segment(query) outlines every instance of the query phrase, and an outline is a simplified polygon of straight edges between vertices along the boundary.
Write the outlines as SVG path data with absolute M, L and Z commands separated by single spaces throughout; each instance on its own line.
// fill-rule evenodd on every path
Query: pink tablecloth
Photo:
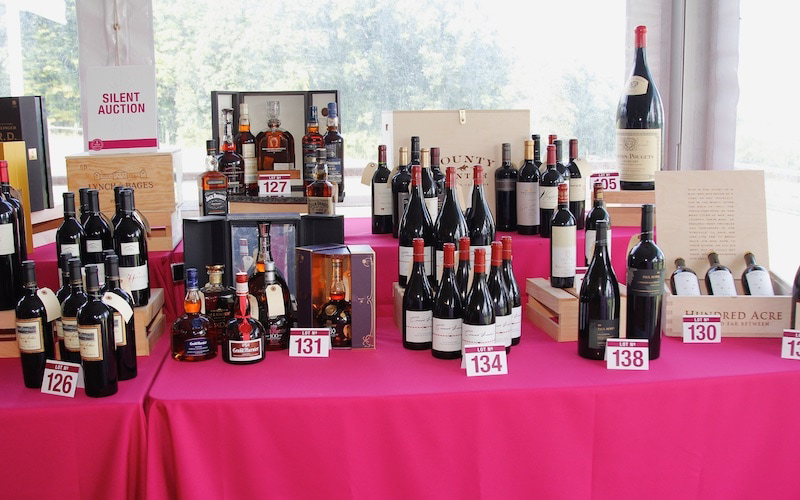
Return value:
M 109 397 L 96 399 L 87 397 L 83 389 L 78 389 L 74 399 L 42 394 L 36 390 L 24 388 L 19 358 L 0 359 L 0 419 L 2 459 L 0 470 L 1 497 L 11 499 L 141 499 L 144 494 L 146 432 L 147 428 L 143 406 L 144 399 L 169 349 L 167 333 L 156 345 L 152 356 L 137 358 L 138 375 L 135 379 L 120 382 L 118 393 Z

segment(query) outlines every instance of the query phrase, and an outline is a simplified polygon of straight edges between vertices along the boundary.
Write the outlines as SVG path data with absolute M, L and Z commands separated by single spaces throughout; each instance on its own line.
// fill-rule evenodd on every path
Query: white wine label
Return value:
M 619 326 L 620 322 L 619 317 L 615 319 L 590 319 L 589 322 L 589 341 L 588 339 L 589 348 L 594 349 L 605 348 L 608 338 L 619 338 L 620 333 Z
M 229 358 L 231 363 L 254 361 L 262 359 L 264 351 L 261 338 L 245 341 L 240 341 L 230 340 L 228 345 L 230 354 Z
M 129 267 L 119 267 L 121 287 L 129 291 L 136 291 L 148 289 L 149 283 L 148 264 L 146 263 L 139 266 Z
M 114 312 L 113 315 L 114 331 L 115 345 L 118 347 L 123 347 L 127 345 L 126 328 L 125 330 L 126 325 L 124 320 L 119 312 Z
M 46 315 L 46 321 L 51 322 L 61 317 L 61 306 L 55 294 L 48 288 L 44 287 L 37 290 L 37 296 L 45 307 Z
M 576 227 L 574 226 L 553 226 L 551 236 L 551 276 L 567 278 L 576 276 L 576 260 L 577 256 L 576 241 Z
M 507 347 L 511 345 L 511 341 L 513 332 L 513 316 L 509 314 L 504 316 L 496 316 L 496 343 L 501 344 Z
M 44 340 L 42 322 L 40 318 L 33 318 L 31 319 L 17 319 L 16 324 L 16 333 L 17 341 L 20 352 L 30 354 L 44 352 Z
M 127 301 L 117 294 L 112 292 L 106 292 L 102 297 L 102 302 L 121 314 L 125 322 L 130 321 L 130 320 L 134 313 L 132 308 Z
M 462 323 L 462 349 L 464 345 L 481 344 L 488 344 L 495 343 L 496 339 L 496 327 L 494 323 L 487 325 L 473 325 L 465 323 Z
M 331 215 L 336 214 L 332 197 L 307 197 L 307 208 L 309 214 Z
M 521 333 L 522 311 L 522 306 L 516 306 L 512 308 L 512 322 L 513 326 L 512 331 L 512 339 L 521 338 Z
M 124 242 L 120 244 L 120 256 L 134 256 L 140 254 L 139 246 L 139 242 Z
M 438 197 L 431 198 L 424 198 L 425 205 L 431 218 L 432 222 L 435 222 L 438 215 Z
M 73 317 L 62 317 L 62 326 L 65 345 L 68 351 L 77 352 L 80 350 L 80 346 L 78 332 L 77 318 Z
M 540 194 L 539 205 L 540 209 L 547 209 L 556 210 L 558 203 L 558 186 L 540 186 Z
M 56 322 L 56 330 L 57 340 L 59 341 L 63 341 L 64 339 L 62 320 L 59 318 Z
M 373 191 L 373 215 L 379 216 L 392 215 L 392 192 L 390 183 L 386 182 L 387 183 L 375 183 Z
M 733 277 L 729 271 L 721 270 L 715 270 L 708 274 L 713 294 L 719 296 L 736 296 L 737 294 Z
M 15 252 L 15 246 L 14 242 L 15 238 L 13 223 L 6 223 L 4 224 L 0 224 L 0 255 L 13 255 Z
M 682 272 L 673 276 L 673 283 L 674 281 L 676 295 L 683 296 L 700 296 L 701 293 L 697 276 L 695 274 L 688 272 Z
M 572 178 L 572 176 L 569 180 L 569 201 L 586 201 L 586 195 L 585 180 L 583 177 L 577 178 Z M 578 218 L 579 214 L 572 214 Z
M 101 325 L 93 325 L 83 326 L 79 325 L 77 329 L 80 345 L 80 353 L 83 361 L 103 361 L 103 346 L 102 329 Z
M 86 242 L 87 253 L 99 253 L 103 251 L 103 245 L 102 240 L 96 239 L 87 239 Z
M 462 319 L 458 318 L 454 319 L 442 319 L 433 317 L 432 322 L 432 349 L 444 352 L 453 352 L 460 351 L 462 342 Z
M 255 151 L 255 144 L 242 144 L 242 155 L 244 162 L 244 173 L 245 183 L 250 184 L 258 183 L 258 178 L 257 161 Z
M 61 249 L 60 253 L 70 253 L 73 257 L 80 258 L 80 245 L 76 243 L 70 244 L 61 244 Z
M 539 182 L 517 182 L 517 221 L 519 226 L 538 226 L 540 223 L 539 200 Z
M 745 276 L 751 295 L 756 296 L 773 296 L 774 292 L 770 276 L 768 272 L 764 270 L 754 270 L 747 273 Z
M 625 95 L 643 95 L 647 93 L 649 86 L 649 81 L 645 78 L 641 76 L 637 75 L 632 75 L 626 83 L 625 88 Z
M 654 182 L 656 171 L 660 170 L 662 161 L 662 129 L 616 129 L 616 150 L 618 167 L 620 172 L 620 181 L 633 182 Z
M 404 312 L 404 337 L 406 341 L 415 343 L 432 342 L 432 311 L 410 311 L 408 310 Z
M 271 318 L 285 315 L 285 307 L 283 299 L 283 294 L 280 285 L 272 284 L 267 286 L 265 292 L 267 305 L 268 315 Z

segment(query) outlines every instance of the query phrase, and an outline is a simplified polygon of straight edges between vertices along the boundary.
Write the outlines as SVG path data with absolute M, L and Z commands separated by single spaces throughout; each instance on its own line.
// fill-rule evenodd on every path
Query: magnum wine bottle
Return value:
M 734 278 L 730 269 L 720 263 L 718 254 L 712 251 L 708 256 L 708 260 L 710 267 L 705 276 L 705 282 L 709 295 L 728 296 L 736 296 L 737 294 Z
M 76 217 L 74 192 L 65 192 L 63 195 L 64 217 L 62 222 L 56 232 L 56 251 L 58 256 L 67 251 L 73 256 L 78 258 L 82 258 L 81 250 L 85 236 L 85 231 Z
M 378 145 L 378 167 L 372 178 L 372 234 L 388 234 L 392 232 L 392 197 L 391 184 L 389 183 L 390 171 L 387 167 L 387 153 L 385 145 Z
M 540 219 L 539 234 L 543 237 L 550 238 L 551 220 L 553 215 L 558 207 L 558 186 L 564 182 L 564 179 L 556 168 L 556 155 L 555 146 L 547 145 L 547 170 L 540 177 L 539 209 L 540 213 Z
M 511 143 L 502 143 L 502 160 L 500 168 L 496 169 L 495 174 L 495 192 L 496 214 L 497 218 L 496 223 L 496 229 L 503 231 L 512 231 L 516 230 L 517 224 L 517 213 L 516 186 L 518 179 L 518 172 L 511 162 Z
M 593 207 L 588 213 L 586 217 L 585 230 L 585 250 L 584 248 L 586 266 L 588 266 L 594 253 L 594 244 L 596 236 L 596 226 L 599 221 L 607 221 L 607 251 L 610 257 L 611 253 L 612 232 L 611 225 L 610 216 L 605 207 L 603 189 L 601 183 L 595 183 L 593 187 Z
M 558 186 L 558 209 L 551 219 L 552 234 L 550 244 L 550 257 L 551 261 L 550 272 L 551 286 L 558 288 L 570 288 L 574 286 L 574 279 L 576 272 L 576 222 L 574 217 L 568 209 L 567 183 L 563 183 Z
M 503 251 L 501 242 L 492 242 L 491 265 L 491 269 L 487 281 L 490 296 L 494 307 L 495 317 L 495 327 L 496 335 L 495 339 L 498 344 L 502 343 L 506 347 L 506 352 L 510 352 L 513 329 L 512 305 L 502 271 L 502 253 Z
M 78 311 L 77 325 L 84 376 L 86 395 L 92 397 L 103 397 L 115 394 L 118 389 L 118 376 L 116 362 L 113 314 L 113 309 L 104 303 L 100 294 L 100 285 L 98 279 L 98 266 L 89 264 L 86 268 L 86 282 L 88 294 L 88 300 Z
M 27 260 L 28 256 L 27 240 L 25 218 L 25 212 L 21 200 L 16 197 L 12 194 L 8 169 L 8 165 L 6 160 L 0 160 L 0 192 L 5 196 L 6 200 L 14 206 L 17 220 L 20 260 L 22 261 Z
M 620 187 L 624 190 L 654 190 L 655 172 L 663 168 L 664 156 L 664 114 L 661 99 L 649 69 L 646 56 L 646 26 L 638 26 L 635 30 L 635 60 L 631 75 L 626 84 L 617 109 L 616 124 L 616 141 L 617 161 L 620 172 Z
M 651 204 L 644 204 L 642 208 L 642 230 L 639 243 L 634 246 L 627 258 L 627 306 L 626 337 L 633 339 L 649 339 L 649 359 L 656 359 L 660 356 L 661 334 L 661 309 L 665 278 L 665 269 L 664 254 L 653 240 L 654 213 L 655 207 Z
M 22 263 L 22 272 L 23 292 L 15 308 L 16 322 L 16 334 L 23 374 L 24 385 L 29 388 L 41 388 L 46 359 L 55 359 L 55 349 L 52 322 L 48 321 L 45 305 L 37 294 L 39 290 L 37 284 L 34 261 L 27 260 Z
M 113 310 L 113 322 L 118 380 L 128 380 L 136 377 L 138 372 L 137 366 L 135 321 L 132 314 L 127 322 L 119 311 Z M 119 267 L 119 257 L 114 254 L 106 255 L 105 264 L 106 283 L 103 291 L 118 295 L 131 309 L 135 306 L 131 294 L 120 286 Z
M 584 229 L 584 224 L 585 200 L 586 196 L 585 187 L 585 180 L 582 176 L 579 168 L 575 161 L 578 157 L 578 139 L 569 139 L 569 162 L 566 167 L 569 175 L 569 207 L 570 211 L 576 219 L 577 229 L 579 230 Z
M 475 344 L 486 344 L 495 342 L 496 334 L 494 305 L 491 298 L 487 282 L 486 271 L 486 252 L 484 248 L 478 248 L 475 252 L 475 264 L 473 281 L 465 301 L 462 328 L 462 355 L 463 353 L 463 346 Z
M 398 237 L 400 223 L 409 199 L 410 195 L 411 174 L 408 168 L 408 148 L 404 146 L 399 148 L 399 152 L 398 171 L 391 177 L 392 200 L 392 218 L 393 228 L 392 233 L 394 238 Z
M 459 239 L 467 235 L 467 225 L 461 209 L 456 190 L 456 174 L 455 167 L 448 167 L 446 175 L 445 192 L 445 198 L 436 220 L 434 228 L 437 278 L 437 284 L 441 278 L 443 271 L 444 247 L 446 243 L 458 243 Z
M 80 309 L 88 300 L 88 296 L 84 290 L 80 259 L 73 257 L 68 260 L 70 293 L 62 303 L 62 309 L 61 326 L 64 340 L 63 345 L 60 344 L 62 360 L 75 363 L 81 363 L 80 344 L 78 330 L 78 314 Z
M 398 262 L 399 282 L 402 287 L 406 286 L 412 268 L 413 254 L 413 239 L 422 238 L 425 243 L 425 267 L 429 280 L 435 281 L 435 271 L 432 260 L 434 244 L 433 224 L 423 199 L 421 183 L 421 167 L 414 165 L 412 174 L 411 198 L 401 221 L 398 238 Z
M 675 261 L 676 270 L 670 276 L 671 291 L 674 295 L 687 296 L 700 296 L 701 292 L 697 275 L 691 268 L 687 267 L 684 259 L 679 257 Z
M 114 249 L 113 229 L 103 217 L 100 212 L 98 191 L 94 189 L 87 190 L 87 216 L 86 220 L 83 224 L 85 235 L 84 246 L 82 250 L 83 265 L 95 264 L 99 265 L 97 269 L 99 282 L 103 284 L 105 280 L 104 271 L 104 258 L 103 253 L 105 250 Z
M 540 180 L 539 167 L 534 160 L 534 141 L 526 140 L 524 144 L 524 160 L 519 170 L 516 186 L 516 204 L 517 230 L 519 234 L 527 235 L 538 234 L 540 222 L 539 197 L 539 184 Z
M 768 270 L 763 266 L 757 264 L 754 256 L 751 252 L 747 252 L 744 256 L 745 262 L 747 266 L 742 275 L 742 284 L 746 295 L 763 296 L 774 296 L 774 291 L 770 275 Z
M 135 307 L 145 306 L 149 301 L 150 295 L 148 263 L 147 237 L 144 228 L 134 215 L 134 209 L 131 191 L 123 190 L 120 194 L 120 208 L 122 216 L 114 231 L 115 250 L 119 258 L 119 270 L 123 285 L 130 291 Z
M 512 268 L 512 237 L 506 235 L 501 238 L 503 249 L 503 262 L 502 267 L 503 277 L 507 288 L 512 310 L 512 328 L 511 345 L 519 345 L 521 338 L 522 304 L 522 296 Z
M 495 237 L 495 223 L 487 202 L 484 190 L 483 168 L 480 164 L 473 167 L 474 183 L 471 200 L 471 205 L 466 215 L 466 222 L 470 239 L 472 258 L 470 259 L 474 262 L 475 251 L 479 248 L 483 248 L 486 255 L 490 255 L 491 249 L 491 243 Z
M 433 290 L 428 280 L 425 267 L 425 259 L 427 251 L 424 238 L 413 238 L 413 266 L 403 296 L 402 306 L 403 314 L 402 328 L 403 346 L 408 349 L 421 350 L 432 348 Z
M 581 286 L 579 297 L 578 336 L 578 354 L 585 358 L 599 360 L 604 359 L 606 342 L 610 338 L 620 338 L 620 313 L 621 307 L 619 286 L 607 250 L 607 221 L 597 221 L 596 229 L 597 233 L 592 258 Z
M 7 201 L 4 195 L 0 194 L 0 310 L 14 310 L 22 291 L 22 274 L 18 233 L 18 221 L 15 207 L 11 202 Z
M 461 356 L 461 337 L 463 309 L 463 300 L 456 281 L 454 266 L 455 243 L 444 243 L 443 258 L 443 271 L 439 284 L 439 288 L 434 297 L 432 318 L 432 355 L 437 358 L 444 359 L 454 359 Z

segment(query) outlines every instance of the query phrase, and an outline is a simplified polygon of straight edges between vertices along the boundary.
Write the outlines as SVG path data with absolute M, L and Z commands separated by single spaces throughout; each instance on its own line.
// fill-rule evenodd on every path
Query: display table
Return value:
M 17 499 L 138 499 L 143 497 L 145 466 L 144 462 L 147 430 L 143 402 L 169 349 L 169 335 L 164 335 L 156 345 L 151 356 L 137 357 L 138 375 L 135 379 L 120 382 L 118 394 L 104 398 L 87 398 L 83 389 L 78 389 L 74 399 L 42 394 L 37 390 L 24 388 L 19 358 L 0 359 L 0 427 L 2 434 L 3 465 L 0 469 L 1 497 Z

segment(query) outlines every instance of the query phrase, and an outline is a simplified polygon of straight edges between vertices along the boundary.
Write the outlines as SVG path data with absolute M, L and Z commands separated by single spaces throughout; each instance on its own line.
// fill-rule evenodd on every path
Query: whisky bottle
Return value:
M 224 265 L 210 265 L 205 267 L 210 281 L 202 288 L 204 307 L 204 313 L 210 322 L 208 333 L 211 340 L 214 344 L 220 344 L 224 330 L 227 324 L 233 318 L 233 310 L 235 302 L 235 293 L 234 289 L 223 284 Z
M 267 114 L 268 118 L 267 129 L 259 134 L 257 138 L 257 150 L 258 170 L 293 170 L 295 166 L 295 160 L 294 139 L 291 133 L 281 127 L 280 114 L 280 101 L 267 101 Z
M 171 347 L 172 357 L 179 361 L 201 361 L 214 358 L 217 352 L 217 343 L 211 332 L 212 324 L 208 317 L 201 313 L 201 296 L 198 290 L 197 270 L 189 267 L 186 272 L 186 293 L 184 301 L 184 315 L 175 320 L 172 326 L 171 341 Z
M 319 132 L 318 114 L 316 106 L 310 106 L 308 110 L 308 115 L 306 125 L 306 133 L 302 140 L 303 162 L 303 171 L 304 187 L 306 187 L 314 181 L 317 163 L 317 150 L 320 148 L 325 148 L 324 138 Z
M 233 117 L 233 109 L 223 109 L 223 117 L 225 126 L 221 150 L 222 152 L 217 159 L 219 171 L 227 177 L 228 181 L 228 195 L 246 195 L 244 172 L 244 159 L 235 150 L 232 127 Z
M 352 305 L 346 298 L 346 289 L 342 272 L 342 259 L 334 256 L 331 260 L 332 271 L 330 291 L 328 300 L 319 310 L 316 317 L 317 327 L 330 327 L 332 347 L 351 347 L 352 340 L 351 323 Z
M 27 260 L 22 263 L 22 276 L 23 288 L 22 295 L 15 308 L 17 344 L 19 348 L 25 386 L 29 388 L 39 388 L 42 384 L 46 359 L 55 359 L 54 341 L 52 323 L 47 321 L 46 307 L 37 294 L 39 290 L 36 279 L 35 266 L 33 261 Z
M 327 131 L 323 138 L 327 154 L 327 162 L 329 170 L 329 180 L 337 186 L 338 202 L 342 202 L 345 196 L 344 177 L 344 137 L 339 133 L 338 111 L 336 102 L 328 103 L 328 112 Z
M 218 166 L 215 140 L 208 140 L 206 143 L 207 154 L 205 164 L 205 171 L 198 179 L 200 215 L 204 216 L 211 215 L 226 215 L 228 212 L 228 179 L 225 175 L 218 171 Z
M 267 286 L 266 279 L 266 269 L 268 261 L 275 263 L 271 253 L 270 223 L 266 222 L 258 222 L 259 245 L 254 274 L 250 277 L 248 283 L 249 293 L 255 297 L 259 305 L 258 318 L 263 319 L 268 317 L 266 291 Z M 288 290 L 288 284 L 284 275 L 279 268 L 275 265 L 274 270 L 275 280 L 283 289 Z M 287 313 L 291 323 L 295 317 L 293 309 L 287 305 Z
M 266 329 L 266 343 L 265 350 L 270 351 L 280 350 L 288 348 L 292 323 L 290 312 L 291 305 L 289 289 L 286 285 L 280 283 L 276 280 L 275 263 L 268 260 L 265 264 L 264 292 L 266 303 L 264 317 L 259 310 L 259 316 L 263 325 Z
M 262 361 L 264 357 L 265 341 L 265 329 L 259 321 L 251 317 L 248 298 L 248 281 L 246 273 L 236 273 L 236 302 L 234 312 L 234 318 L 228 324 L 223 337 L 222 350 L 223 361 L 233 364 L 250 364 Z
M 335 214 L 335 210 L 333 193 L 334 187 L 332 183 L 328 181 L 327 166 L 327 154 L 325 149 L 321 148 L 317 150 L 318 154 L 317 158 L 318 160 L 315 175 L 315 180 L 306 187 L 307 205 L 308 214 L 316 214 L 331 215 Z
M 114 309 L 113 315 L 114 339 L 115 337 L 117 371 L 119 380 L 128 380 L 137 377 L 136 338 L 134 315 L 126 322 L 120 312 Z M 105 256 L 105 266 L 106 282 L 103 290 L 115 294 L 127 303 L 130 308 L 134 308 L 134 302 L 131 294 L 120 286 L 119 267 L 119 257 L 112 253 Z
M 248 196 L 258 196 L 258 180 L 256 150 L 256 141 L 255 136 L 251 133 L 248 107 L 248 103 L 240 103 L 239 122 L 239 131 L 234 140 L 235 150 L 243 159 L 244 163 L 244 175 L 245 191 Z

